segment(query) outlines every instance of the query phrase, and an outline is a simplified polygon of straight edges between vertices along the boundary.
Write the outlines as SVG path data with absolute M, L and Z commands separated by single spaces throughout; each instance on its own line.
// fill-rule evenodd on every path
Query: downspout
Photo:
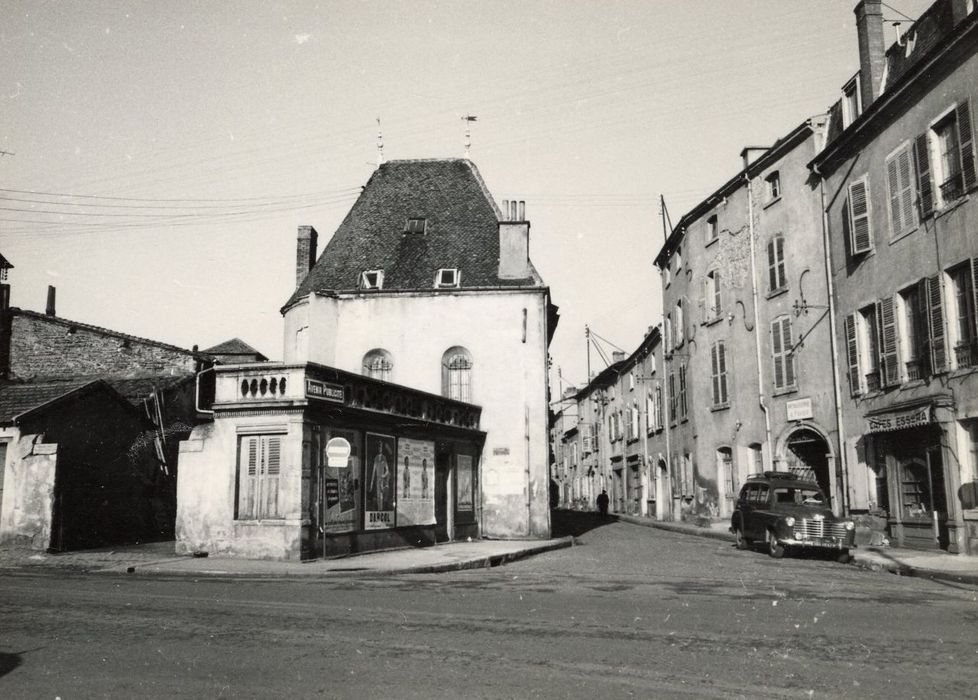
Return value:
M 197 373 L 195 380 L 195 408 L 198 413 L 214 414 L 214 410 L 203 409 L 200 405 L 200 380 L 201 376 L 208 372 L 213 372 L 216 366 L 212 366 Z M 216 385 L 215 387 L 215 395 L 216 393 Z
M 846 442 L 841 403 L 841 391 L 836 330 L 836 315 L 830 244 L 828 211 L 826 205 L 825 182 L 816 164 L 812 169 L 819 181 L 822 223 L 824 262 L 827 288 L 831 353 L 832 357 L 833 390 L 834 394 L 836 427 L 838 440 L 839 468 L 841 473 L 843 496 L 842 503 L 844 516 L 848 516 L 850 509 Z
M 744 175 L 748 201 L 748 224 L 752 295 L 757 377 L 758 387 L 758 403 L 764 414 L 765 428 L 765 441 L 768 447 L 765 465 L 768 470 L 773 469 L 773 454 L 774 446 L 772 442 L 769 409 L 765 402 L 763 374 L 761 360 L 760 328 L 759 323 L 757 278 L 756 265 L 753 199 L 749 172 L 746 168 Z
M 660 346 L 662 347 L 663 369 L 664 374 L 661 381 L 663 386 L 663 403 L 661 407 L 665 431 L 666 463 L 666 471 L 668 479 L 668 483 L 664 485 L 665 494 L 663 499 L 668 501 L 670 519 L 675 519 L 675 514 L 673 510 L 673 481 L 674 476 L 671 447 L 671 417 L 670 413 L 671 401 L 669 390 L 669 380 L 670 372 L 666 362 L 671 362 L 671 357 L 667 358 L 666 353 L 668 349 L 664 343 L 664 335 L 666 330 L 665 305 L 663 297 L 661 316 Z M 670 331 L 668 339 L 672 340 L 672 335 Z M 660 288 L 665 289 L 664 284 Z M 660 278 L 662 273 L 660 268 Z

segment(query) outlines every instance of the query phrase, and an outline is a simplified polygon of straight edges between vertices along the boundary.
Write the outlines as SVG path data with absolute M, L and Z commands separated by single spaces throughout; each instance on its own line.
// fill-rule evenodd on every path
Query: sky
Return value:
M 605 0 L 330 2 L 138 2 L 130 0 L 55 2 L 5 0 L 0 40 L 0 149 L 13 155 L 0 155 L 0 253 L 16 266 L 9 275 L 13 305 L 43 312 L 48 284 L 57 287 L 57 315 L 186 347 L 207 347 L 238 336 L 273 359 L 282 358 L 282 306 L 294 287 L 296 227 L 311 223 L 326 243 L 376 166 L 379 128 L 386 159 L 462 157 L 465 126 L 471 126 L 471 156 L 497 201 L 523 198 L 531 225 L 531 256 L 562 314 L 552 347 L 553 381 L 583 385 L 587 374 L 584 326 L 629 353 L 660 316 L 660 281 L 652 262 L 663 242 L 659 196 L 663 195 L 673 222 L 738 171 L 743 146 L 769 144 L 830 105 L 859 66 L 852 0 Z M 883 9 L 886 21 L 919 16 L 929 0 L 893 0 Z M 592 372 L 604 367 L 592 352 Z

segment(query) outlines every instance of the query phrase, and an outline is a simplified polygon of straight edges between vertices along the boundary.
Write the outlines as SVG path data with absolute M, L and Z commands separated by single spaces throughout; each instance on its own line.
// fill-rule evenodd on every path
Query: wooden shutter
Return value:
M 974 141 L 970 111 L 970 101 L 966 100 L 957 106 L 956 115 L 959 135 L 961 166 L 965 192 L 976 186 L 976 171 L 974 151 Z
M 711 348 L 712 387 L 713 389 L 713 404 L 717 405 L 721 403 L 720 395 L 719 376 L 719 343 L 715 343 Z
M 720 398 L 720 403 L 725 404 L 728 402 L 728 397 L 727 374 L 725 354 L 725 344 L 721 341 L 717 347 L 718 366 L 719 372 Z
M 785 376 L 786 386 L 793 386 L 795 383 L 795 378 L 792 333 L 790 317 L 784 317 L 781 322 L 782 326 L 782 331 L 781 335 L 782 339 L 784 356 L 783 363 L 785 371 Z
M 248 437 L 242 439 L 240 454 L 239 475 L 240 480 L 239 489 L 238 518 L 257 518 L 257 507 L 259 472 L 259 437 Z
M 897 156 L 897 166 L 900 185 L 900 203 L 902 214 L 902 224 L 903 230 L 911 228 L 916 224 L 916 217 L 914 207 L 913 165 L 910 147 L 902 149 Z
M 930 364 L 931 360 L 931 348 L 929 324 L 930 312 L 928 304 L 928 282 L 926 278 L 919 281 L 917 288 L 917 315 L 914 321 L 918 340 L 917 361 L 919 365 L 919 374 L 921 378 L 930 375 L 932 372 Z
M 864 178 L 850 184 L 849 189 L 849 205 L 851 240 L 851 246 L 853 254 L 860 254 L 870 251 L 872 247 L 871 230 L 869 215 L 868 186 L 868 181 Z
M 928 317 L 928 336 L 930 348 L 931 371 L 936 374 L 947 370 L 947 361 L 946 336 L 940 274 L 927 278 L 926 283 L 926 305 Z
M 713 273 L 713 297 L 712 301 L 713 305 L 713 317 L 719 316 L 722 312 L 721 287 L 721 275 L 720 270 L 715 270 Z
M 934 201 L 928 150 L 928 138 L 926 133 L 915 138 L 914 150 L 918 189 L 918 204 L 921 220 L 933 212 Z
M 974 315 L 975 331 L 978 334 L 978 258 L 972 258 L 971 263 L 972 301 L 973 306 L 972 310 Z M 972 341 L 973 343 L 978 342 L 978 338 L 973 337 Z M 2 462 L 0 462 L 0 469 L 2 469 Z
M 846 315 L 844 325 L 845 329 L 846 349 L 850 389 L 852 396 L 858 396 L 861 392 L 861 373 L 859 363 L 859 349 L 856 318 L 855 314 Z
M 880 375 L 883 386 L 898 384 L 900 380 L 898 339 L 894 297 L 887 297 L 878 302 L 877 313 L 879 332 L 880 364 Z
M 784 358 L 783 351 L 784 347 L 781 330 L 781 324 L 780 320 L 776 320 L 771 324 L 772 344 L 772 352 L 775 389 L 779 389 L 785 386 Z
M 890 210 L 891 232 L 892 235 L 897 235 L 902 232 L 904 228 L 898 165 L 897 163 L 898 157 L 894 156 L 887 161 L 887 180 Z
M 263 469 L 261 489 L 262 499 L 262 518 L 277 518 L 281 517 L 279 510 L 279 479 L 281 463 L 281 437 L 266 437 L 263 459 Z
M 769 290 L 772 291 L 778 288 L 776 249 L 776 240 L 772 239 L 767 245 L 769 273 Z

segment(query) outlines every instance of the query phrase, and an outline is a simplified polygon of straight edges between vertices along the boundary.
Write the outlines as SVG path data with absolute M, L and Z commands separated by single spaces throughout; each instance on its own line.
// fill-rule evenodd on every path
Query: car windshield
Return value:
M 806 488 L 778 487 L 774 489 L 776 503 L 787 503 L 807 505 L 824 505 L 824 498 L 822 494 L 818 489 Z

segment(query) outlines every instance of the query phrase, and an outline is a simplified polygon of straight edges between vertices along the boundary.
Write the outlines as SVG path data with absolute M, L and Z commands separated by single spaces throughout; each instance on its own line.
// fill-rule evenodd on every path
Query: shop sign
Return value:
M 931 406 L 920 407 L 920 408 L 867 417 L 867 432 L 871 433 L 893 431 L 930 424 L 932 420 Z
M 351 446 L 349 441 L 342 437 L 334 437 L 326 443 L 325 451 L 327 458 L 327 466 L 334 468 L 347 468 L 349 457 L 351 453 Z
M 812 398 L 804 398 L 786 402 L 787 421 L 799 421 L 813 418 Z
M 339 385 L 306 378 L 306 397 L 319 398 L 330 401 L 344 403 L 345 397 L 344 387 Z
M 510 449 L 507 447 L 494 447 L 491 453 L 495 456 L 508 456 L 510 453 Z
M 325 507 L 323 527 L 325 533 L 341 533 L 355 530 L 361 495 L 360 490 L 361 445 L 358 433 L 354 431 L 340 430 L 330 430 L 326 433 L 331 437 L 322 445 L 321 462 L 324 466 L 323 475 L 323 498 Z M 346 456 L 341 466 L 335 466 L 333 462 L 335 450 L 346 442 Z
M 474 507 L 473 480 L 473 461 L 471 456 L 460 454 L 456 456 L 457 494 L 457 510 L 460 512 L 472 512 Z

